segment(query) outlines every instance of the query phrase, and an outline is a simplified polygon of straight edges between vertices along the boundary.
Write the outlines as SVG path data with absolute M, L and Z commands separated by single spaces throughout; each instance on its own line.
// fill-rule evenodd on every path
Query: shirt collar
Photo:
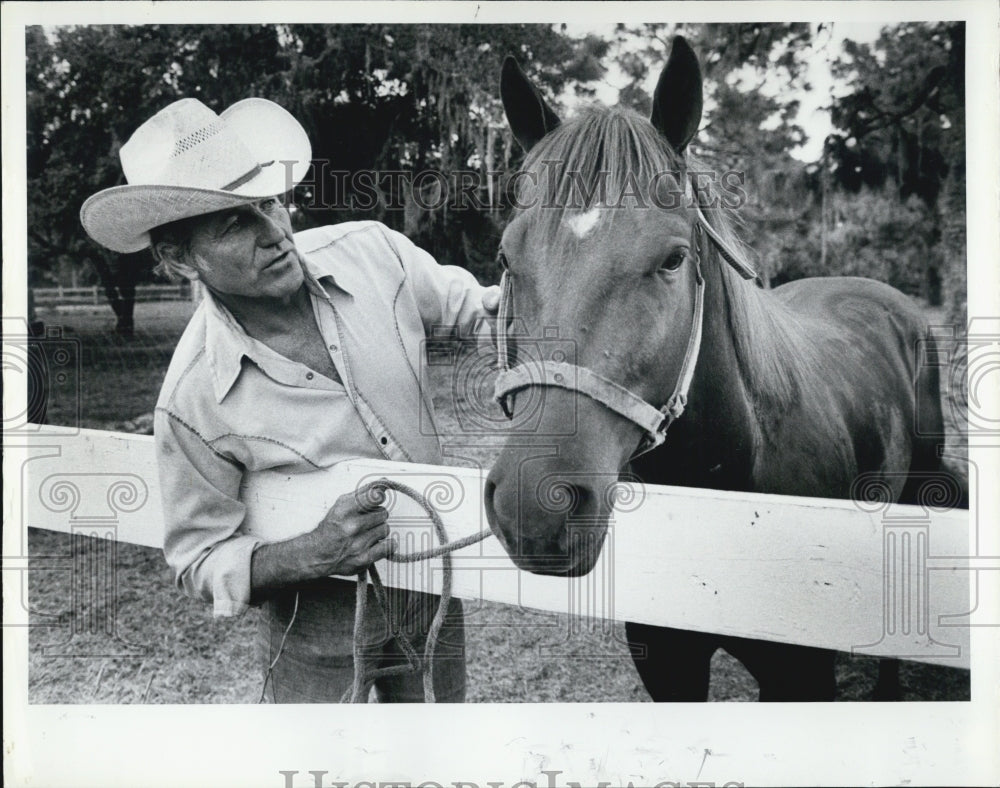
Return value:
M 219 302 L 206 288 L 203 295 L 206 325 L 206 356 L 213 380 L 213 389 L 217 402 L 221 402 L 234 384 L 241 371 L 244 356 L 254 362 L 259 357 L 257 340 L 250 337 L 226 307 Z M 330 284 L 347 293 L 346 289 L 333 275 L 309 259 L 308 255 L 300 253 L 306 287 L 312 296 L 328 301 L 329 295 L 320 282 L 328 280 Z
M 213 390 L 217 402 L 221 402 L 233 385 L 241 370 L 243 357 L 253 358 L 252 340 L 231 314 L 209 291 L 205 290 L 203 298 L 203 307 L 205 311 L 206 335 L 206 356 L 213 383 Z
M 333 273 L 325 269 L 310 259 L 309 255 L 300 252 L 300 258 L 303 263 L 306 285 L 314 295 L 327 299 L 328 295 L 320 284 L 321 281 L 327 280 L 337 288 L 350 295 L 349 291 L 342 280 L 338 280 Z

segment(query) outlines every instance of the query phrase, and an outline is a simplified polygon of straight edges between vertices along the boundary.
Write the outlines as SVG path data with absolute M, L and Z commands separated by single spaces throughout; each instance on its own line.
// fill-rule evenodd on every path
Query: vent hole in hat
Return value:
M 219 133 L 222 128 L 222 122 L 217 120 L 179 140 L 175 144 L 172 156 L 176 157 L 204 142 Z

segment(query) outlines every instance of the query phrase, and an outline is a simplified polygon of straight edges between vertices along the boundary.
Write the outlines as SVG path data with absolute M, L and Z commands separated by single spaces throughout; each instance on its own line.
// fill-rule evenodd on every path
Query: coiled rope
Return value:
M 410 553 L 388 555 L 387 560 L 396 563 L 412 563 L 436 557 L 442 557 L 442 586 L 438 607 L 428 632 L 422 661 L 409 639 L 390 622 L 387 595 L 379 574 L 374 565 L 357 574 L 355 615 L 353 637 L 354 675 L 353 685 L 342 695 L 341 702 L 366 703 L 372 686 L 379 679 L 388 675 L 422 672 L 425 703 L 435 703 L 435 694 L 433 684 L 433 657 L 451 598 L 452 574 L 451 552 L 483 540 L 492 534 L 486 529 L 450 543 L 446 530 L 439 514 L 424 496 L 406 484 L 383 478 L 359 487 L 355 494 L 360 501 L 380 505 L 379 494 L 386 489 L 392 489 L 409 497 L 421 507 L 432 521 L 440 546 Z M 364 639 L 364 624 L 368 601 L 367 586 L 369 577 L 378 604 L 387 628 L 398 643 L 406 659 L 406 664 L 374 669 L 368 665 L 363 653 Z M 267 684 L 280 657 L 297 612 L 298 598 L 296 593 L 295 608 L 284 633 L 276 655 L 268 667 L 261 695 L 263 702 Z

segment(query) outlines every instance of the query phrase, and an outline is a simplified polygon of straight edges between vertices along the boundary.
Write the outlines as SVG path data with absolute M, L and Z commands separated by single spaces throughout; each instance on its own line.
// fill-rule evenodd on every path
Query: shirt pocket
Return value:
M 378 457 L 379 452 L 343 386 L 324 389 L 304 388 L 270 382 L 247 392 L 233 390 L 224 402 L 227 428 L 212 442 L 215 449 L 233 457 L 249 472 L 276 469 L 294 473 L 324 468 L 348 458 L 361 456 Z

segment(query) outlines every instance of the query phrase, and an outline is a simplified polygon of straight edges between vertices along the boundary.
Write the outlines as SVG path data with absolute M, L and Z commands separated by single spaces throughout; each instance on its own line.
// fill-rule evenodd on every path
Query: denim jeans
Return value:
M 267 683 L 267 699 L 276 703 L 337 703 L 354 682 L 353 637 L 356 591 L 355 582 L 333 578 L 316 581 L 284 591 L 263 603 L 258 630 L 258 649 L 264 672 L 278 654 L 283 635 L 291 620 L 298 592 L 298 608 L 277 662 Z M 452 599 L 437 642 L 433 667 L 435 696 L 438 702 L 464 702 L 466 685 L 465 641 L 461 600 Z M 439 602 L 439 596 L 387 587 L 390 620 L 412 643 L 418 655 L 422 657 L 428 631 Z M 391 637 L 373 591 L 369 586 L 363 640 L 364 659 L 370 667 L 384 667 L 406 663 L 406 659 L 396 640 Z M 375 691 L 378 702 L 422 702 L 424 697 L 422 676 L 420 670 L 384 677 L 376 682 Z

